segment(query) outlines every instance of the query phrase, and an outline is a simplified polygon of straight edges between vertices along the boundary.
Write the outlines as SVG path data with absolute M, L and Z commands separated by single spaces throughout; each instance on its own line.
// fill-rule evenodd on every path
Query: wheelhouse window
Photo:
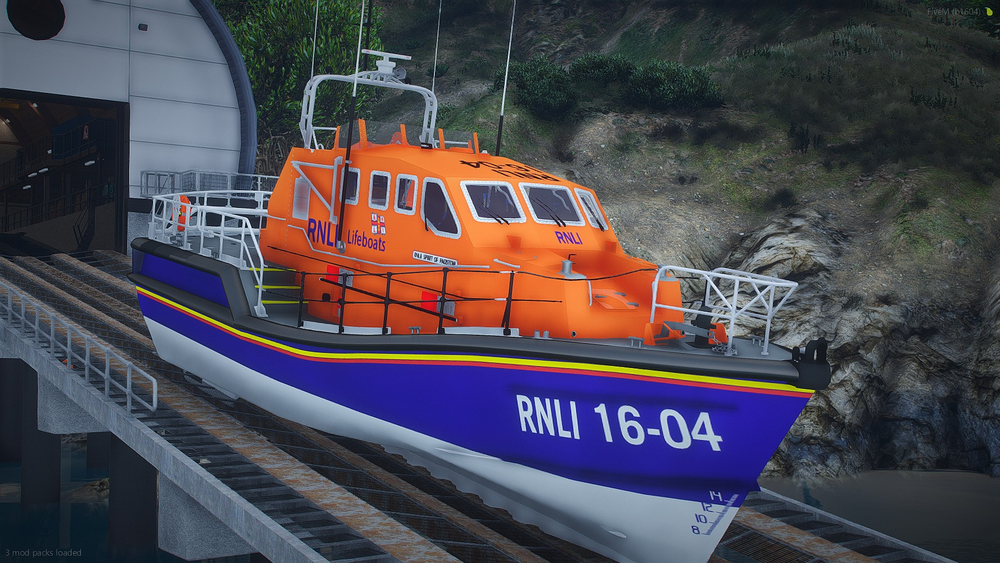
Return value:
M 437 235 L 452 238 L 458 238 L 460 234 L 459 226 L 451 203 L 440 181 L 428 178 L 424 183 L 424 190 L 421 213 L 427 227 Z
M 416 192 L 417 180 L 416 176 L 401 174 L 397 176 L 396 193 L 394 201 L 394 208 L 398 213 L 413 215 L 415 210 Z
M 357 204 L 358 200 L 358 189 L 360 173 L 360 170 L 356 168 L 350 168 L 347 173 L 344 192 L 345 202 L 349 204 Z
M 387 209 L 389 196 L 390 174 L 376 171 L 371 173 L 369 197 L 369 205 L 372 209 L 383 210 Z
M 533 219 L 539 223 L 546 224 L 582 226 L 584 222 L 581 218 L 579 210 L 570 190 L 564 186 L 533 184 L 519 184 L 532 215 Z
M 482 222 L 495 222 L 499 223 L 522 222 L 526 220 L 520 204 L 510 184 L 498 182 L 465 181 L 461 183 L 463 192 L 476 220 Z
M 604 217 L 600 208 L 597 203 L 595 196 L 590 192 L 580 188 L 576 188 L 575 191 L 581 202 L 588 221 L 592 226 L 598 228 L 602 231 L 607 230 L 608 223 Z

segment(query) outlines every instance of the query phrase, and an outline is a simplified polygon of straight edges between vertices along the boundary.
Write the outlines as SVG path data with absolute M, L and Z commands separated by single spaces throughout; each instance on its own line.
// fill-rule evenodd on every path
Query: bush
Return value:
M 224 0 L 219 11 L 228 17 L 227 23 L 245 63 L 257 109 L 259 143 L 273 136 L 297 138 L 303 89 L 309 79 L 313 61 L 313 28 L 316 8 L 313 0 Z M 352 74 L 354 70 L 360 6 L 341 0 L 321 3 L 319 9 L 320 25 L 316 39 L 315 74 Z M 329 83 L 318 92 L 315 118 L 317 123 L 330 124 L 346 119 L 352 93 L 346 86 Z M 368 47 L 375 50 L 381 50 L 381 26 L 379 12 L 375 11 L 372 19 L 371 42 Z M 372 89 L 359 89 L 358 104 L 372 95 Z
M 606 87 L 614 83 L 625 83 L 629 81 L 636 70 L 636 66 L 621 55 L 607 55 L 596 53 L 588 53 L 578 58 L 570 65 L 569 72 L 574 82 L 581 84 L 585 83 L 596 84 Z
M 676 62 L 654 61 L 636 71 L 623 89 L 622 98 L 624 102 L 638 108 L 646 108 L 659 111 L 675 109 L 695 109 L 705 107 L 716 107 L 722 104 L 722 97 L 720 89 L 711 79 L 705 69 L 700 67 L 686 67 Z
M 439 63 L 436 68 L 432 65 L 427 68 L 426 73 L 427 77 L 442 77 L 446 75 L 449 69 L 449 65 L 445 63 Z
M 721 91 L 703 67 L 686 67 L 680 64 L 660 61 L 638 68 L 620 55 L 587 54 L 575 60 L 567 71 L 539 56 L 527 62 L 511 62 L 509 78 L 515 102 L 529 110 L 536 117 L 551 120 L 561 119 L 575 109 L 581 92 L 586 90 L 588 99 L 609 99 L 617 96 L 621 102 L 636 108 L 658 111 L 681 109 L 686 110 L 719 106 L 723 102 Z M 504 75 L 502 69 L 495 77 L 494 90 L 500 90 L 503 86 Z
M 555 120 L 562 118 L 576 108 L 577 96 L 573 90 L 569 74 L 560 67 L 548 61 L 540 55 L 526 62 L 511 62 L 509 74 L 509 84 L 513 86 L 514 101 L 540 119 Z M 502 69 L 494 80 L 494 90 L 502 90 L 504 77 Z

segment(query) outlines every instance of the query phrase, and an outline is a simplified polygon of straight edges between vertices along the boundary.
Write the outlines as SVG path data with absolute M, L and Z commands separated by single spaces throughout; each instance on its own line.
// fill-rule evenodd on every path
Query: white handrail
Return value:
M 158 400 L 158 389 L 157 380 L 111 349 L 95 340 L 91 335 L 78 328 L 47 306 L 24 294 L 17 288 L 0 279 L 0 291 L 4 294 L 0 299 L 0 318 L 12 328 L 18 327 L 25 336 L 31 330 L 35 347 L 53 357 L 57 357 L 57 352 L 62 351 L 64 361 L 70 369 L 82 365 L 84 381 L 91 383 L 91 374 L 95 374 L 104 380 L 104 395 L 109 398 L 112 386 L 125 393 L 127 411 L 131 413 L 133 400 L 152 412 L 156 411 Z M 132 391 L 134 377 L 141 377 L 149 382 L 151 397 L 150 403 Z M 125 386 L 114 379 L 112 364 L 116 364 L 118 373 L 125 379 Z M 104 355 L 103 367 L 94 364 L 93 359 Z
M 277 176 L 246 174 L 227 172 L 195 170 L 190 170 L 182 172 L 155 170 L 146 170 L 141 173 L 141 196 L 146 197 L 182 192 L 218 190 L 229 191 L 240 191 L 270 193 L 278 180 Z
M 266 201 L 262 198 L 244 197 L 257 192 L 218 190 L 178 193 L 153 197 L 153 205 L 149 230 L 150 239 L 224 260 L 244 270 L 250 270 L 254 277 L 257 296 L 253 308 L 257 316 L 263 317 L 267 314 L 262 302 L 263 294 L 263 267 L 264 261 L 258 242 L 259 229 L 252 224 L 248 215 L 263 219 L 266 215 Z M 244 201 L 249 207 L 234 206 L 233 201 Z M 210 200 L 225 201 L 224 205 L 211 204 Z
M 732 335 L 736 319 L 743 317 L 765 320 L 765 330 L 761 355 L 768 355 L 771 322 L 775 314 L 785 303 L 797 287 L 797 283 L 783 279 L 726 268 L 720 268 L 710 271 L 666 265 L 660 267 L 652 285 L 653 294 L 650 321 L 653 322 L 657 309 L 674 310 L 694 314 L 728 319 L 728 334 Z M 701 276 L 706 285 L 703 304 L 708 310 L 702 310 L 662 304 L 657 301 L 659 281 L 670 276 L 669 272 L 681 272 Z M 725 355 L 732 355 L 733 338 L 729 338 Z M 775 304 L 776 295 L 780 295 L 780 300 Z
M 318 86 L 327 80 L 381 87 L 418 93 L 424 98 L 425 107 L 420 138 L 421 143 L 433 144 L 438 105 L 436 96 L 432 91 L 420 86 L 404 83 L 395 72 L 395 63 L 391 59 L 409 60 L 410 56 L 367 50 L 363 51 L 382 57 L 376 62 L 377 70 L 360 72 L 350 75 L 337 75 L 327 74 L 313 76 L 304 88 L 301 113 L 299 125 L 304 147 L 312 149 L 323 149 L 316 137 L 316 131 L 335 130 L 335 127 L 322 127 L 314 124 L 316 96 Z

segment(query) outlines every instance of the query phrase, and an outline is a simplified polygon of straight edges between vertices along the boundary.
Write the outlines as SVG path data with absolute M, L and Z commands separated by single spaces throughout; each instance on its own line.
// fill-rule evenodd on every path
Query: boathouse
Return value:
M 231 35 L 210 0 L 6 0 L 7 12 L 0 17 L 0 254 L 67 252 L 91 249 L 111 249 L 125 252 L 128 240 L 145 234 L 150 200 L 141 198 L 143 170 L 209 170 L 227 172 L 253 172 L 256 142 L 256 114 L 245 66 Z

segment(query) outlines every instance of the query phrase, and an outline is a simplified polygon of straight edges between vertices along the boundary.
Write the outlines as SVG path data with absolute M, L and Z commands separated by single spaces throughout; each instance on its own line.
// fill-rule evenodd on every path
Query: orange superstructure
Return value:
M 343 327 L 379 329 L 384 333 L 470 332 L 533 335 L 567 338 L 643 338 L 647 342 L 680 337 L 682 332 L 668 328 L 663 321 L 682 323 L 679 280 L 667 274 L 655 284 L 656 303 L 679 309 L 652 308 L 656 265 L 624 254 L 594 191 L 524 164 L 481 151 L 475 134 L 456 142 L 435 126 L 437 103 L 432 91 L 400 81 L 391 59 L 409 57 L 371 51 L 380 57 L 378 69 L 349 76 L 325 75 L 314 77 L 305 88 L 300 125 L 305 147 L 292 149 L 268 204 L 266 227 L 261 229 L 260 250 L 267 261 L 296 271 L 308 314 Z M 328 79 L 419 93 L 425 100 L 424 120 L 418 136 L 403 125 L 385 127 L 359 120 L 356 128 L 318 127 L 313 122 L 317 87 Z M 331 141 L 331 148 L 324 147 L 320 139 Z
M 360 141 L 353 146 L 345 190 L 341 190 L 346 149 L 293 149 L 268 204 L 268 221 L 261 233 L 261 249 L 268 261 L 307 274 L 300 280 L 310 315 L 352 326 L 387 327 L 391 333 L 426 332 L 455 327 L 516 328 L 521 334 L 546 333 L 553 337 L 578 338 L 643 337 L 649 318 L 656 265 L 624 254 L 594 191 L 512 160 L 479 152 L 475 141 L 451 149 L 406 143 L 403 126 L 388 145 L 368 142 L 363 121 L 359 125 Z M 659 302 L 680 306 L 679 283 L 661 280 Z M 656 319 L 682 321 L 680 312 L 663 312 Z M 338 219 L 342 191 L 345 200 L 343 220 Z

